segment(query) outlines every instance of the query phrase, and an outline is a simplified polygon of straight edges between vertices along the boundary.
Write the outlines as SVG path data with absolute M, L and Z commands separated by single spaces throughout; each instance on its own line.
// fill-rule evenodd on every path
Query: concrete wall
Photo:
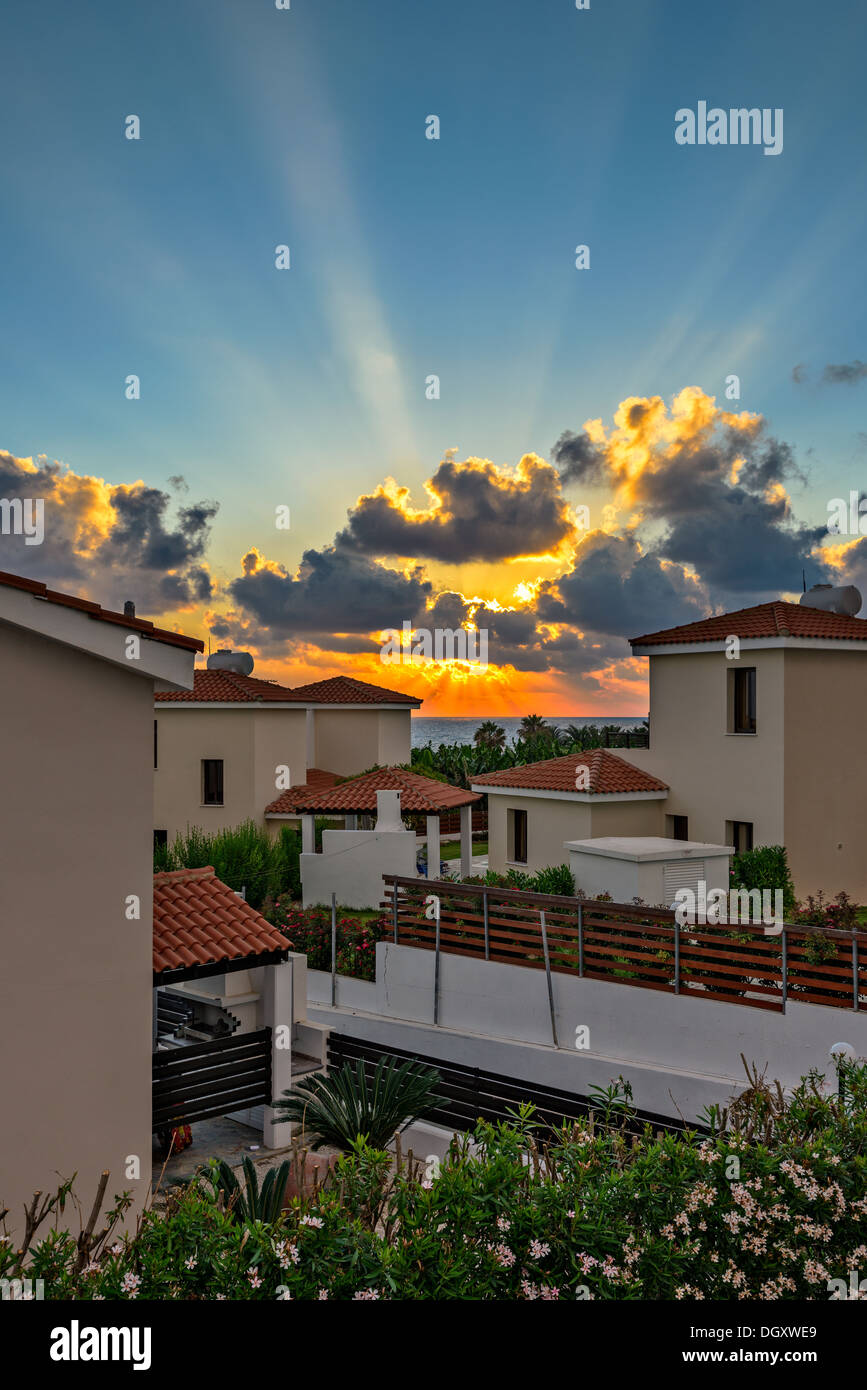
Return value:
M 693 1121 L 709 1103 L 723 1103 L 746 1084 L 740 1053 L 790 1088 L 814 1066 L 835 1081 L 827 1051 L 837 1041 L 849 1041 L 861 1057 L 867 1056 L 867 1014 L 791 1002 L 785 1014 L 554 973 L 553 982 L 559 1048 L 554 1049 L 544 971 L 442 954 L 439 1027 L 433 1025 L 434 952 L 384 943 L 377 945 L 377 984 L 339 983 L 337 1011 L 321 1001 L 331 999 L 317 983 L 321 972 L 310 972 L 309 1015 L 336 1030 L 581 1093 L 622 1075 L 633 1084 L 635 1102 L 641 1109 Z M 589 1049 L 575 1050 L 577 1028 L 589 1028 Z
M 557 865 L 568 862 L 568 855 L 563 846 L 566 840 L 587 838 L 592 834 L 590 806 L 586 803 L 522 796 L 517 792 L 513 794 L 488 794 L 488 867 L 504 874 L 512 866 L 532 874 L 549 865 Z M 508 813 L 512 809 L 527 810 L 527 864 L 515 864 L 512 858 L 512 835 Z
M 568 863 L 568 853 L 564 847 L 565 841 L 607 835 L 655 835 L 664 833 L 664 801 L 615 802 L 598 804 L 545 797 L 522 796 L 517 790 L 514 794 L 488 794 L 488 859 L 490 868 L 503 873 L 513 866 L 534 874 L 544 867 Z M 515 808 L 527 810 L 527 865 L 515 864 L 512 858 L 512 834 L 508 811 Z
M 388 765 L 410 761 L 411 710 L 381 711 L 375 708 L 358 710 L 336 707 L 315 710 L 315 730 L 316 766 L 346 776 L 359 774 L 375 764 Z
M 158 768 L 153 774 L 153 827 L 167 830 L 169 841 L 189 826 L 199 826 L 210 832 L 235 826 L 249 818 L 264 825 L 264 808 L 280 794 L 276 786 L 276 766 L 288 765 L 293 783 L 303 783 L 306 777 L 305 738 L 305 713 L 301 710 L 183 708 L 165 703 L 156 705 L 154 716 L 158 722 Z M 224 763 L 224 806 L 205 806 L 202 802 L 202 759 L 221 758 Z
M 152 681 L 42 637 L 0 625 L 0 723 L 5 741 L 0 769 L 0 931 L 3 935 L 0 980 L 0 1042 L 3 1131 L 0 1149 L 0 1200 L 10 1207 L 14 1223 L 34 1189 L 53 1190 L 60 1174 L 79 1172 L 75 1190 L 88 1208 L 103 1168 L 110 1170 L 108 1197 L 127 1188 L 141 1201 L 151 1177 L 152 911 Z M 133 893 L 141 900 L 140 920 L 125 919 L 125 899 Z M 140 1178 L 124 1175 L 131 1155 L 140 1159 Z
M 322 836 L 322 853 L 301 853 L 300 862 L 304 906 L 330 904 L 332 892 L 336 893 L 338 905 L 378 908 L 384 893 L 382 877 L 385 873 L 414 878 L 416 871 L 416 835 L 410 831 L 381 831 L 325 830 Z
M 785 651 L 785 817 L 784 836 L 797 893 L 802 896 L 822 889 L 829 898 L 844 889 L 859 903 L 867 903 L 867 859 L 863 840 L 867 825 L 867 736 L 863 727 L 867 713 L 867 652 L 793 650 Z
M 743 651 L 741 661 L 728 660 L 724 653 L 686 653 L 650 657 L 651 734 L 649 750 L 623 750 L 618 755 L 668 782 L 671 791 L 664 804 L 664 814 L 689 816 L 689 839 L 727 844 L 726 821 L 752 821 L 756 845 L 781 843 L 783 839 L 784 651 L 778 650 Z M 729 735 L 727 705 L 728 675 L 736 666 L 756 666 L 757 734 Z

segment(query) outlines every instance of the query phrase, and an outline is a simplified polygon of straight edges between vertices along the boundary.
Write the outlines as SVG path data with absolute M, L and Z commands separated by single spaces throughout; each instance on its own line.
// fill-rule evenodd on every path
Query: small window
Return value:
M 207 806 L 222 806 L 224 802 L 224 780 L 223 773 L 224 765 L 223 760 L 211 759 L 202 760 L 202 775 L 203 787 L 202 796 L 203 804 Z
M 730 732 L 737 734 L 756 734 L 756 668 L 737 668 L 731 672 L 731 711 Z
M 154 843 L 154 850 L 167 847 L 167 829 L 156 829 L 153 831 Z
M 734 847 L 736 853 L 743 853 L 753 849 L 753 822 L 729 821 L 727 825 L 728 835 L 728 843 Z
M 153 724 L 153 764 L 155 771 L 158 767 L 158 723 L 157 719 L 154 719 Z
M 511 860 L 515 863 L 527 863 L 527 810 L 516 809 L 509 812 L 512 822 L 511 851 Z
M 681 815 L 671 815 L 666 817 L 668 828 L 669 838 L 682 841 L 689 841 L 688 817 Z

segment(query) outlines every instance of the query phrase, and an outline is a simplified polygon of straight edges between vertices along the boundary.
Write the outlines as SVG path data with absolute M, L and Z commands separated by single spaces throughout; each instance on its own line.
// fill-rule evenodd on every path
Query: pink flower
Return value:
M 258 1275 L 258 1267 L 254 1267 L 248 1271 L 247 1276 L 252 1288 L 258 1288 L 262 1286 L 262 1280 Z

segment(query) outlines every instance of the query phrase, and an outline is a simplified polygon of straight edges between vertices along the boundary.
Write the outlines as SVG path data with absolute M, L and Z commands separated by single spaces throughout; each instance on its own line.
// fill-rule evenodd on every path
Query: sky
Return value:
M 646 661 L 631 659 L 628 637 L 800 592 L 805 581 L 867 586 L 867 407 L 864 46 L 867 12 L 857 0 L 827 8 L 797 0 L 695 6 L 694 0 L 500 0 L 367 0 L 148 0 L 147 5 L 6 1 L 0 25 L 5 64 L 0 150 L 0 498 L 44 503 L 42 544 L 0 515 L 0 567 L 119 610 L 127 598 L 159 625 L 255 654 L 256 673 L 292 686 L 340 672 L 423 697 L 422 714 L 646 714 Z M 778 111 L 779 153 L 760 143 L 678 143 L 678 111 Z M 388 632 L 408 622 L 416 634 L 465 626 L 487 634 L 487 662 L 382 660 Z M 829 503 L 856 494 L 849 533 L 828 534 Z

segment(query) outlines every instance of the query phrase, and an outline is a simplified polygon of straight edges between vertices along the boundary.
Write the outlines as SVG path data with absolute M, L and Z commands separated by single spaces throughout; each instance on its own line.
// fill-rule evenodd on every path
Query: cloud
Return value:
M 824 528 L 808 527 L 795 521 L 787 486 L 807 482 L 790 446 L 768 434 L 764 418 L 755 414 L 725 412 L 699 388 L 685 388 L 667 406 L 660 397 L 626 399 L 617 410 L 610 432 L 597 421 L 584 426 L 592 431 L 594 479 L 612 488 L 617 508 L 631 510 L 630 531 L 642 540 L 642 559 L 624 571 L 612 547 L 605 563 L 612 585 L 608 596 L 598 591 L 598 601 L 610 608 L 610 630 L 623 630 L 624 612 L 634 611 L 632 573 L 635 568 L 648 583 L 646 607 L 658 613 L 660 600 L 672 602 L 672 612 L 694 607 L 695 596 L 687 587 L 671 593 L 672 575 L 653 570 L 653 562 L 671 562 L 696 575 L 707 602 L 726 605 L 735 594 L 740 605 L 748 594 L 754 603 L 798 586 L 801 569 L 824 536 Z M 578 596 L 601 565 L 599 541 L 576 562 L 576 579 L 559 582 Z M 587 621 L 584 599 L 577 603 L 581 621 Z M 663 626 L 686 620 L 673 615 Z
M 856 358 L 852 363 L 826 365 L 821 378 L 824 383 L 853 385 L 867 377 L 867 364 Z
M 806 379 L 806 375 L 808 368 L 806 363 L 798 363 L 793 368 L 791 374 L 792 381 L 798 384 L 802 384 Z
M 574 524 L 555 469 L 536 455 L 525 455 L 514 470 L 499 467 L 490 461 L 472 458 L 461 462 L 446 458 L 424 486 L 430 500 L 426 510 L 411 507 L 409 490 L 389 480 L 372 494 L 361 497 L 349 513 L 348 525 L 339 538 L 342 545 L 366 554 L 418 557 L 454 564 L 476 561 L 501 561 L 524 555 L 540 555 L 556 551 L 574 536 Z
M 242 559 L 243 574 L 230 583 L 229 592 L 239 607 L 273 637 L 292 638 L 301 634 L 368 634 L 399 625 L 405 620 L 413 621 L 424 610 L 433 586 L 416 566 L 406 575 L 349 550 L 337 539 L 332 546 L 305 551 L 296 575 L 289 574 L 282 565 L 270 563 L 253 547 Z
M 0 567 L 41 581 L 56 589 L 83 592 L 108 608 L 119 609 L 128 597 L 134 600 L 141 615 L 191 607 L 213 594 L 213 582 L 205 560 L 212 522 L 219 507 L 212 501 L 179 507 L 172 518 L 169 494 L 140 482 L 112 485 L 99 478 L 78 474 L 61 463 L 41 457 L 35 461 L 0 451 L 0 497 L 21 497 L 44 501 L 45 538 L 42 546 L 26 546 L 22 537 L 0 535 Z

